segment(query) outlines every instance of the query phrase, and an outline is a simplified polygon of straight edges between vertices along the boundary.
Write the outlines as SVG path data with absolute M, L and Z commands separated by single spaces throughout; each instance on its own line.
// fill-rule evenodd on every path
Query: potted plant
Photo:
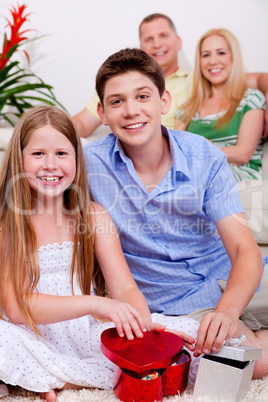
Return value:
M 53 92 L 53 87 L 47 84 L 39 77 L 30 70 L 21 67 L 19 61 L 13 60 L 12 57 L 19 47 L 32 40 L 40 39 L 36 37 L 32 39 L 28 39 L 26 35 L 30 30 L 22 30 L 22 26 L 28 19 L 29 13 L 25 14 L 26 5 L 17 5 L 17 7 L 12 7 L 10 10 L 12 16 L 12 20 L 5 18 L 7 22 L 7 26 L 10 30 L 10 34 L 4 33 L 2 52 L 0 54 L 0 119 L 5 120 L 9 125 L 14 126 L 17 120 L 23 112 L 40 102 L 59 106 L 64 109 L 64 108 L 57 100 Z M 25 54 L 29 62 L 29 57 L 26 51 L 24 50 Z

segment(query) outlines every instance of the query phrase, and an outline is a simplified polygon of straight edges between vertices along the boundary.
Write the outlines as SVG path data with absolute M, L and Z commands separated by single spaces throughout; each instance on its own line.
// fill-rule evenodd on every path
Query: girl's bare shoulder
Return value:
M 111 218 L 109 214 L 106 210 L 102 205 L 95 202 L 92 202 L 91 205 L 91 212 L 93 215 L 94 220 L 98 222 L 104 220 L 102 219 L 108 220 L 106 219 L 111 220 Z
M 106 212 L 105 208 L 101 206 L 102 205 L 94 201 L 92 201 L 91 204 L 91 212 L 94 213 L 100 213 L 100 212 L 104 213 Z

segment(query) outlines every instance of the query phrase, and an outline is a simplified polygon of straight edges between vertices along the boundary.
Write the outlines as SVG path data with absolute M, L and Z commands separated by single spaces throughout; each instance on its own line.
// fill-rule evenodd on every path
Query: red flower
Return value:
M 22 26 L 28 19 L 29 13 L 23 16 L 23 13 L 26 7 L 25 5 L 18 6 L 17 10 L 14 6 L 10 11 L 13 17 L 13 22 L 11 22 L 6 18 L 8 25 L 11 30 L 11 35 L 9 40 L 5 32 L 5 35 L 4 33 L 3 49 L 0 55 L 0 70 L 7 64 L 9 60 L 12 55 L 17 49 L 21 41 L 27 40 L 27 37 L 22 35 L 31 30 L 26 30 L 19 32 Z M 29 60 L 28 54 L 24 51 L 24 52 Z
M 26 5 L 17 6 L 10 9 L 12 17 L 9 21 L 6 17 L 7 27 L 11 29 L 9 35 L 4 34 L 2 53 L 0 53 L 0 117 L 14 127 L 18 119 L 23 113 L 38 103 L 43 103 L 60 106 L 63 109 L 65 109 L 57 100 L 53 92 L 53 87 L 45 82 L 38 76 L 30 70 L 20 66 L 19 60 L 12 60 L 12 56 L 17 50 L 21 46 L 30 41 L 25 34 L 33 29 L 23 30 L 22 26 L 28 19 L 29 14 L 24 14 Z M 32 41 L 41 38 L 39 37 L 31 38 Z M 29 60 L 28 53 L 24 52 Z

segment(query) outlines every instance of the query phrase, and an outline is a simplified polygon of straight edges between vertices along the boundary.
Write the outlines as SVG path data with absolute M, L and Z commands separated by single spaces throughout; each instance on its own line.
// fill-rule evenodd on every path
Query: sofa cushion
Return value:
M 10 126 L 8 127 L 0 127 L 0 149 L 3 151 L 5 151 L 10 140 L 12 136 L 14 129 L 14 128 Z
M 268 142 L 267 139 L 263 146 L 262 166 L 262 178 L 264 179 L 268 179 Z
M 238 188 L 240 196 L 241 201 L 244 208 L 247 219 L 254 238 L 257 243 L 262 244 L 268 244 L 268 179 L 263 179 L 261 180 L 244 180 L 238 183 Z
M 241 200 L 243 206 L 252 232 L 255 240 L 257 243 L 268 247 L 268 141 L 266 141 L 263 146 L 262 169 L 262 180 L 245 180 L 238 183 L 238 187 Z

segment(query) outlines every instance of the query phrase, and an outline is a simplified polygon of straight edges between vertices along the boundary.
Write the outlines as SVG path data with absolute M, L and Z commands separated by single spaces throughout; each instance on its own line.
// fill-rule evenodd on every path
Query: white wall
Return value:
M 246 71 L 268 71 L 268 54 L 267 50 L 268 34 L 268 0 L 114 0 L 23 0 L 1 0 L 0 7 L 0 34 L 3 34 L 5 22 L 3 16 L 9 16 L 8 8 L 22 2 L 27 5 L 27 11 L 31 12 L 30 21 L 24 28 L 36 28 L 39 34 L 48 34 L 43 38 L 32 43 L 27 46 L 31 59 L 31 68 L 46 82 L 54 87 L 55 94 L 72 115 L 83 109 L 94 91 L 94 80 L 97 70 L 103 61 L 112 53 L 122 48 L 139 46 L 138 35 L 138 26 L 140 22 L 146 15 L 156 12 L 164 13 L 172 18 L 183 41 L 183 50 L 179 54 L 179 65 L 184 69 L 192 69 L 196 44 L 199 38 L 206 30 L 216 27 L 223 27 L 232 31 L 238 38 L 241 46 Z M 36 32 L 30 32 L 28 36 L 35 36 Z

